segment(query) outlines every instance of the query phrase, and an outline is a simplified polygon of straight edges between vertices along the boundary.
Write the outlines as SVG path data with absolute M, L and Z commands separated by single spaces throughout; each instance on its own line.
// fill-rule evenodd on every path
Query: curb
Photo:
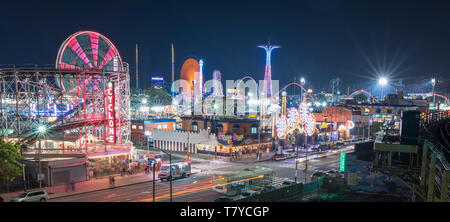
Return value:
M 117 188 L 133 185 L 141 184 L 149 182 L 151 182 L 154 180 L 148 180 L 150 181 L 145 181 L 129 184 L 128 184 L 117 186 L 105 188 L 94 190 L 84 192 L 74 193 L 66 195 L 64 195 L 56 197 L 49 197 L 50 200 L 66 197 L 70 196 L 74 196 L 76 195 L 90 193 L 94 192 L 107 190 Z M 161 180 L 159 179 L 155 180 L 157 181 Z
M 55 197 L 49 197 L 49 200 L 52 200 L 65 197 L 78 195 L 83 194 L 91 193 L 94 192 L 101 191 L 118 188 L 123 187 L 140 184 L 151 182 L 153 182 L 153 180 L 147 180 L 149 181 L 145 181 L 134 183 L 117 186 L 105 188 L 94 190 L 83 192 L 78 193 L 74 193 L 66 195 Z M 194 172 L 196 173 L 191 173 L 191 175 L 197 174 L 199 172 Z M 154 181 L 162 181 L 159 178 Z

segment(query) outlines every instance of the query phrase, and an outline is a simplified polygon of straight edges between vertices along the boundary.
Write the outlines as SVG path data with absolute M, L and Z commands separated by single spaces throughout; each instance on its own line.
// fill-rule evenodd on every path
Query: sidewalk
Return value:
M 46 187 L 41 188 L 46 190 L 50 199 L 55 199 L 61 197 L 90 192 L 108 189 L 110 189 L 109 178 L 105 178 L 97 179 L 92 179 L 88 181 L 81 182 L 75 183 L 75 191 L 70 190 L 66 193 L 66 185 L 60 185 L 46 188 Z M 153 177 L 152 173 L 148 174 L 142 173 L 137 174 L 125 176 L 115 176 L 115 187 L 119 187 L 147 182 L 152 181 Z M 17 191 L 19 192 L 4 193 L 0 194 L 3 198 L 5 202 L 9 202 L 13 198 L 19 196 L 24 191 Z M 28 191 L 40 190 L 39 188 L 35 188 L 27 190 Z
M 256 155 L 255 153 L 250 154 L 246 154 L 239 158 L 233 158 L 230 162 L 230 157 L 220 156 L 215 156 L 210 154 L 192 153 L 191 154 L 189 158 L 191 161 L 206 162 L 215 161 L 213 162 L 232 163 L 236 163 L 247 164 L 264 161 L 270 160 L 274 154 L 274 152 L 269 152 L 271 153 L 263 153 L 260 160 L 257 160 Z M 177 152 L 173 152 L 170 154 L 174 157 L 184 158 L 186 154 L 186 153 Z M 160 153 L 160 150 L 150 149 L 149 152 L 152 153 Z

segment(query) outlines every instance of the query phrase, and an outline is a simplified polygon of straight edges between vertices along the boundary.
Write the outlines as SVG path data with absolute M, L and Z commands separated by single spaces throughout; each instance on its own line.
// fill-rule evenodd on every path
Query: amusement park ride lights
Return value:
M 304 101 L 300 105 L 298 109 L 291 107 L 286 115 L 281 115 L 278 119 L 276 123 L 276 130 L 278 138 L 283 139 L 289 134 L 293 133 L 295 130 L 299 130 L 299 134 L 304 134 L 308 136 L 312 136 L 315 131 L 315 119 L 314 115 L 310 112 L 310 108 L 308 104 Z

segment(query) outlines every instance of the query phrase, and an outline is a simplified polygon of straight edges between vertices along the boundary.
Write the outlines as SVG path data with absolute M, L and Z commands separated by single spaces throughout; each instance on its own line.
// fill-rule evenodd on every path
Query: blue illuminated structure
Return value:
M 263 49 L 266 51 L 266 60 L 265 71 L 264 80 L 263 91 L 265 94 L 268 97 L 272 95 L 272 88 L 271 65 L 271 54 L 272 50 L 279 48 L 281 48 L 281 46 L 273 45 L 270 44 L 270 41 L 269 43 L 265 45 L 262 45 L 256 46 Z

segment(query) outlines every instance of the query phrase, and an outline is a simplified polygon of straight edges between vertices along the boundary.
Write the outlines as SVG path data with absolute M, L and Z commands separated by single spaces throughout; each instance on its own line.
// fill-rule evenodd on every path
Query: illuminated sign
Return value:
M 347 130 L 348 129 L 353 129 L 354 127 L 354 122 L 350 120 L 349 119 L 346 123 Z
M 345 172 L 345 159 L 346 153 L 341 153 L 340 162 L 340 172 Z
M 114 95 L 114 86 L 113 82 L 108 82 L 107 87 L 107 103 L 106 101 L 107 110 L 106 108 L 107 114 L 107 136 L 106 140 L 110 143 L 115 143 L 116 141 L 116 129 L 115 124 Z
M 238 141 L 242 141 L 244 137 L 244 135 L 225 135 L 221 134 L 216 137 L 220 140 L 226 141 L 231 140 Z

